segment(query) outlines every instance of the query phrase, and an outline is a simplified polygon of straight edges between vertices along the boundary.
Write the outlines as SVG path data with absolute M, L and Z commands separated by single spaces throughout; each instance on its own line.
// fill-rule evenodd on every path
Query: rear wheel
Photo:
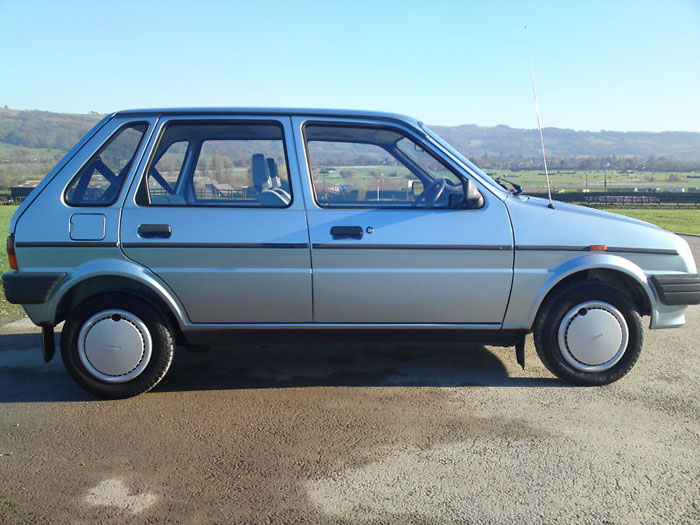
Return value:
M 624 376 L 634 365 L 640 354 L 643 342 L 643 331 L 640 317 L 633 302 L 613 286 L 598 281 L 579 281 L 563 287 L 546 299 L 535 322 L 534 335 L 537 352 L 544 365 L 555 375 L 566 382 L 581 385 L 601 385 L 613 382 Z
M 122 398 L 134 396 L 150 390 L 163 378 L 171 363 L 175 346 L 173 329 L 166 316 L 149 303 L 129 294 L 119 293 L 109 293 L 85 300 L 68 316 L 61 337 L 61 354 L 66 368 L 75 381 L 86 390 L 98 396 L 109 398 Z

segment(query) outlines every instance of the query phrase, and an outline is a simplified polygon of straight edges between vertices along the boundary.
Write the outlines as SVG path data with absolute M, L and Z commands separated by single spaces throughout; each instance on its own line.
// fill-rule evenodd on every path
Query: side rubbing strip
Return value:
M 513 250 L 511 246 L 503 245 L 435 245 L 403 244 L 362 244 L 350 242 L 342 243 L 315 243 L 312 245 L 313 249 L 364 249 L 387 250 L 478 250 L 501 251 Z
M 159 242 L 130 242 L 122 244 L 124 248 L 223 248 L 246 249 L 274 248 L 277 249 L 308 249 L 308 243 L 181 243 Z
M 519 251 L 588 251 L 588 246 L 569 246 L 547 245 L 518 245 L 514 248 Z
M 591 251 L 590 246 L 568 246 L 546 245 L 518 245 L 514 248 L 519 251 Z M 636 248 L 608 246 L 606 252 L 646 254 L 665 255 L 678 255 L 678 251 L 670 249 Z
M 102 242 L 98 241 L 94 242 L 79 241 L 70 242 L 16 242 L 15 247 L 116 247 L 119 245 L 115 242 Z
M 668 255 L 678 255 L 678 251 L 671 249 L 653 249 L 637 248 L 615 247 L 609 246 L 607 249 L 608 252 L 629 253 L 649 254 Z

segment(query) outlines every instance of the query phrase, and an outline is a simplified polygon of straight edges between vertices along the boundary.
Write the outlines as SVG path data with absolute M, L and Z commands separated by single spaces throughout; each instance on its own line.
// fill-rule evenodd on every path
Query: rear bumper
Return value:
M 2 275 L 2 281 L 6 298 L 8 302 L 15 304 L 38 304 L 46 302 L 50 295 L 57 285 L 67 274 L 63 272 L 10 272 Z
M 674 275 L 654 275 L 650 277 L 650 281 L 655 290 L 660 301 L 666 305 L 693 305 L 700 304 L 700 274 L 678 274 Z

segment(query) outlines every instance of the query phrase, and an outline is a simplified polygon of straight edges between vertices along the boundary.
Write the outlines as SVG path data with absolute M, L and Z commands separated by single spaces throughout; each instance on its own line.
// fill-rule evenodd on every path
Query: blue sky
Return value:
M 109 111 L 134 107 L 192 106 L 279 106 L 375 109 L 410 114 L 432 124 L 501 124 L 529 128 L 536 127 L 524 26 L 529 26 L 543 125 L 592 130 L 700 130 L 700 0 L 536 1 L 303 1 L 115 1 L 111 2 L 0 0 L 0 106 L 67 112 Z

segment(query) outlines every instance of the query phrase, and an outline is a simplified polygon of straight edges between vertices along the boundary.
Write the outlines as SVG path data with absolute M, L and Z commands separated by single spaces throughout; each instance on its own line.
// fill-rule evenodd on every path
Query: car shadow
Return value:
M 472 386 L 517 387 L 560 387 L 566 385 L 553 378 L 511 377 L 499 354 L 513 353 L 512 348 L 491 349 L 479 344 L 449 343 L 361 343 L 329 344 L 305 344 L 245 345 L 233 348 L 214 348 L 203 354 L 180 353 L 176 358 L 167 376 L 155 390 L 160 391 L 212 390 L 244 388 L 293 388 L 326 386 L 359 387 L 449 387 Z
M 191 353 L 179 347 L 169 373 L 153 391 L 162 392 L 273 388 L 334 387 L 449 387 L 472 386 L 510 387 L 562 387 L 567 386 L 553 378 L 510 376 L 501 356 L 511 355 L 512 348 L 489 348 L 479 344 L 451 343 L 373 343 L 252 344 L 214 348 L 204 353 Z M 100 399 L 85 392 L 73 382 L 65 370 L 59 354 L 48 364 L 43 363 L 39 334 L 0 334 L 0 403 L 93 401 Z

